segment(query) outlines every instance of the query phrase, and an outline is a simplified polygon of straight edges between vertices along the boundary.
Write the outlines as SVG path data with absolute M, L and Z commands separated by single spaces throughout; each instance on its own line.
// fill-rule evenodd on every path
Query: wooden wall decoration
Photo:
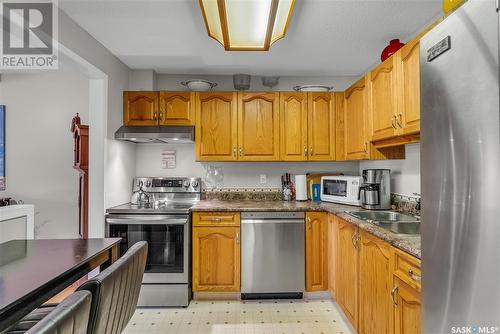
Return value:
M 89 156 L 89 126 L 80 124 L 80 118 L 78 114 L 72 119 L 71 132 L 73 133 L 74 147 L 74 159 L 73 168 L 79 172 L 79 195 L 78 199 L 79 215 L 79 234 L 82 239 L 88 239 L 88 200 L 89 168 L 88 164 Z

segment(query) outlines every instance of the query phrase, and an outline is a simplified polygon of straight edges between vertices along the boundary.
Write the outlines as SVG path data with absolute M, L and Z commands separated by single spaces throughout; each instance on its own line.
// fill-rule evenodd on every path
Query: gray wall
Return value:
M 74 238 L 78 236 L 78 174 L 73 168 L 73 142 L 70 130 L 71 119 L 78 112 L 84 125 L 88 123 L 89 88 L 88 79 L 74 69 L 68 69 L 32 74 L 3 74 L 0 84 L 0 103 L 6 104 L 6 162 L 7 190 L 0 193 L 0 197 L 13 197 L 35 205 L 35 236 L 42 238 Z

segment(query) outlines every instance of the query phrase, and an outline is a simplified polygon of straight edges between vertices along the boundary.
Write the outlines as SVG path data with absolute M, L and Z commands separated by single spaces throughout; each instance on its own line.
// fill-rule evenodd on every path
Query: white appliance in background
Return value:
M 307 199 L 307 188 L 306 175 L 295 175 L 295 181 L 296 197 L 296 201 L 306 201 Z
M 363 183 L 363 177 L 359 176 L 323 176 L 321 179 L 321 200 L 323 201 L 357 206 L 361 206 L 360 196 L 360 188 Z

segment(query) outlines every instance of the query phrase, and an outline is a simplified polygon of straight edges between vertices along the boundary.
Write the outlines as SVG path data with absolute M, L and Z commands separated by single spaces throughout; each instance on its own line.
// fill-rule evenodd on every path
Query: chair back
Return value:
M 92 294 L 92 301 L 90 319 L 87 334 L 114 334 L 121 333 L 127 325 L 133 314 L 136 308 L 146 263 L 148 247 L 147 242 L 142 241 L 136 243 L 119 259 L 99 274 L 81 285 L 78 290 L 89 290 Z
M 76 291 L 66 298 L 41 320 L 27 331 L 26 334 L 86 334 L 90 316 L 91 302 L 91 293 L 88 291 Z

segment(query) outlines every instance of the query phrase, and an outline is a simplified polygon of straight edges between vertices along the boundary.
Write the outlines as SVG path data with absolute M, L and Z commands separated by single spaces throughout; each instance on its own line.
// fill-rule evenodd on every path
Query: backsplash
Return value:
M 263 201 L 282 201 L 282 193 L 280 188 L 249 188 L 241 187 L 239 188 L 225 188 L 204 190 L 202 197 L 207 200 L 236 201 L 246 200 Z M 392 209 L 397 211 L 414 215 L 420 215 L 420 210 L 418 210 L 418 202 L 419 197 L 403 195 L 396 193 L 391 193 L 391 199 Z
M 392 209 L 401 212 L 420 216 L 420 211 L 421 211 L 418 207 L 418 203 L 419 197 L 413 196 L 409 196 L 395 193 L 391 193 L 391 197 Z

